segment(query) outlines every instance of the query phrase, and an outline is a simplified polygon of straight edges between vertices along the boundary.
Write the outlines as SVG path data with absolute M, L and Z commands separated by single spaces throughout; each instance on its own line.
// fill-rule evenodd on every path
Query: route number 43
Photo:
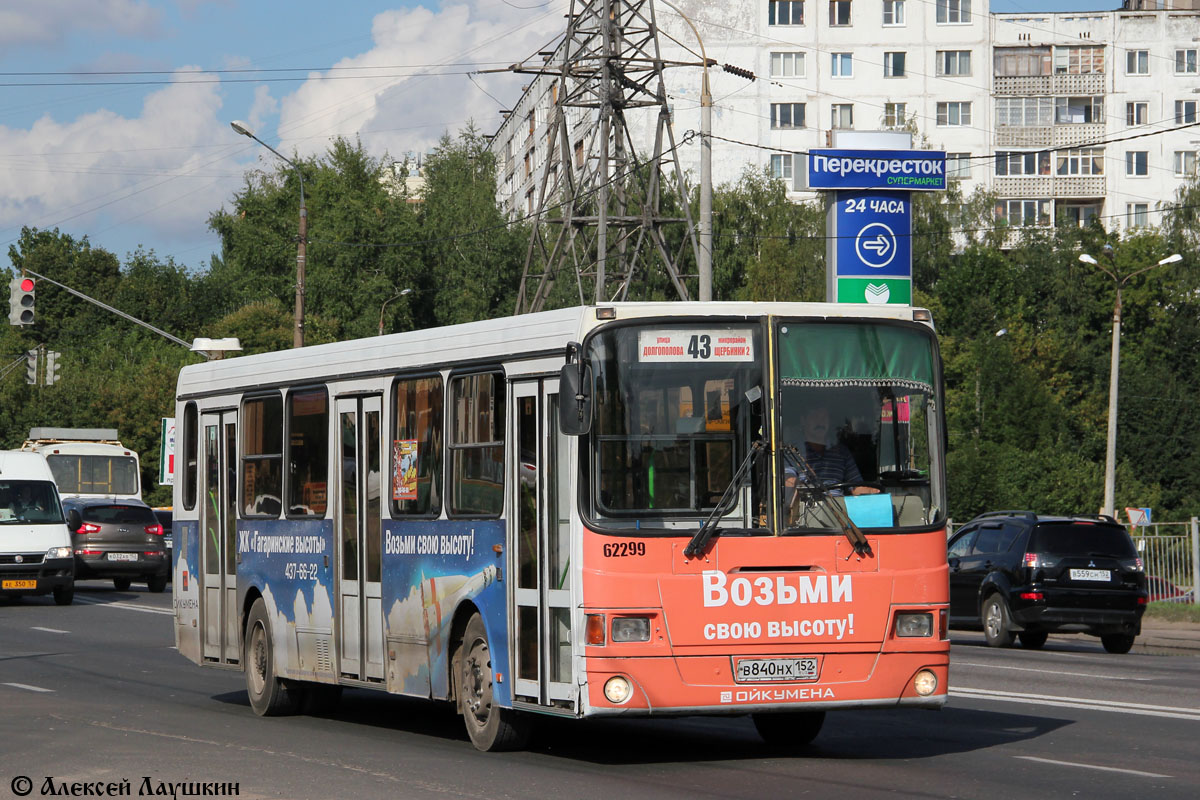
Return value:
M 694 335 L 690 337 L 687 353 L 694 359 L 708 359 L 711 355 L 711 337 L 708 335 Z

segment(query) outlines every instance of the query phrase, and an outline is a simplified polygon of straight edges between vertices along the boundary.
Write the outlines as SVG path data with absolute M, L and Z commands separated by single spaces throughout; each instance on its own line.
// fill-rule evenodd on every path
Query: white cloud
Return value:
M 335 70 L 314 75 L 293 94 L 281 100 L 278 132 L 285 147 L 304 153 L 322 152 L 331 136 L 359 137 L 370 152 L 399 154 L 406 151 L 429 149 L 445 131 L 456 132 L 470 118 L 486 133 L 498 127 L 500 105 L 489 93 L 506 103 L 514 102 L 526 78 L 505 74 L 475 75 L 475 84 L 464 72 L 475 69 L 506 66 L 534 54 L 562 29 L 565 0 L 554 0 L 541 8 L 523 9 L 484 0 L 468 0 L 435 10 L 422 7 L 384 12 L 374 18 L 371 51 L 339 61 Z M 374 80 L 341 78 L 357 72 L 390 76 Z
M 72 34 L 80 31 L 92 33 L 112 33 L 131 36 L 142 36 L 157 32 L 162 22 L 162 11 L 138 0 L 42 0 L 32 3 L 27 0 L 0 0 L 0 46 L 12 47 L 61 44 Z

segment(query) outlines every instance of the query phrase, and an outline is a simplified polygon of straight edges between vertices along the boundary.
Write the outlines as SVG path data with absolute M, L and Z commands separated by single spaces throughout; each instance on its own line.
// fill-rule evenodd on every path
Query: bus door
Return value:
M 360 680 L 382 680 L 384 676 L 384 631 L 381 596 L 381 476 L 382 458 L 381 396 L 374 395 L 336 399 L 339 444 L 336 529 L 339 581 L 339 669 L 342 676 Z
M 513 455 L 511 462 L 516 475 L 508 482 L 514 487 L 513 518 L 510 526 L 511 550 L 515 552 L 516 662 L 515 693 L 520 699 L 542 705 L 572 708 L 575 699 L 571 657 L 570 482 L 571 470 L 567 468 L 569 438 L 558 431 L 558 379 L 513 381 Z
M 231 410 L 201 415 L 202 461 L 200 472 L 203 481 L 200 509 L 200 528 L 204 542 L 201 546 L 203 601 L 200 609 L 203 632 L 203 655 L 205 660 L 235 664 L 239 662 L 241 641 L 236 593 L 237 448 L 236 411 Z

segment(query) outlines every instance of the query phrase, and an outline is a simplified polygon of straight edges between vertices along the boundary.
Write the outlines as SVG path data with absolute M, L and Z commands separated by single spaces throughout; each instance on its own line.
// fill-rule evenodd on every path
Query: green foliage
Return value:
M 1027 508 L 1043 512 L 1089 513 L 1102 503 L 1115 281 L 1101 270 L 1078 262 L 1085 252 L 1124 277 L 1179 251 L 1182 262 L 1131 277 L 1123 288 L 1116 506 L 1153 506 L 1156 520 L 1200 515 L 1200 225 L 1200 183 L 1192 180 L 1162 209 L 1162 229 L 1118 236 L 1097 226 L 1028 230 L 996 224 L 993 196 L 916 192 L 912 205 L 915 302 L 931 309 L 938 327 L 945 376 L 951 518 L 965 520 L 984 510 Z M 496 202 L 495 158 L 478 132 L 471 128 L 444 138 L 423 163 L 420 195 L 409 196 L 386 154 L 376 157 L 340 138 L 321 156 L 294 159 L 298 170 L 267 154 L 229 203 L 209 217 L 222 245 L 206 266 L 189 268 L 141 249 L 121 259 L 58 231 L 24 230 L 9 252 L 13 266 L 39 272 L 181 338 L 237 336 L 248 353 L 285 350 L 292 344 L 301 173 L 308 221 L 305 336 L 311 344 L 511 314 L 528 248 L 529 226 L 510 222 Z M 177 370 L 200 356 L 43 281 L 38 288 L 37 323 L 29 328 L 0 327 L 0 445 L 18 447 L 32 426 L 112 427 L 143 456 L 143 484 L 151 501 L 169 503 L 169 490 L 156 487 L 159 418 L 171 415 Z M 714 190 L 714 298 L 721 300 L 821 301 L 825 295 L 825 223 L 821 203 L 790 203 L 784 183 L 749 169 L 734 183 Z M 669 300 L 677 296 L 655 248 L 644 246 L 628 299 Z M 25 384 L 23 352 L 39 345 L 62 352 L 62 382 L 48 388 Z M 639 214 L 649 191 L 649 173 L 638 173 L 614 185 L 609 209 Z M 665 227 L 666 247 L 695 294 L 695 257 L 684 224 Z M 595 292 L 572 273 L 558 276 L 547 307 L 575 305 Z M 685 199 L 666 181 L 655 214 L 675 219 L 698 213 L 696 195 Z M 610 269 L 608 284 L 615 292 L 624 276 Z

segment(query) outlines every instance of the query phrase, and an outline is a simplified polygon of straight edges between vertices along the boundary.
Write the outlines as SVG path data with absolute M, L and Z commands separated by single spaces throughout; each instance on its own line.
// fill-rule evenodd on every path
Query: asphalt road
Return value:
M 941 711 L 871 711 L 831 713 L 817 742 L 795 752 L 764 747 L 748 720 L 696 718 L 588 723 L 548 720 L 527 752 L 489 755 L 473 750 L 456 715 L 443 706 L 370 692 L 348 691 L 333 717 L 256 718 L 247 705 L 242 673 L 198 668 L 173 651 L 170 594 L 150 595 L 140 585 L 121 593 L 100 582 L 80 584 L 75 606 L 59 608 L 47 597 L 0 606 L 0 800 L 13 797 L 27 776 L 33 798 L 83 782 L 167 797 L 232 783 L 243 798 L 620 798 L 923 797 L 1009 798 L 1018 797 L 1194 797 L 1200 777 L 1200 656 L 1106 655 L 1096 639 L 1053 640 L 1041 652 L 987 649 L 978 634 L 954 634 L 951 703 Z

